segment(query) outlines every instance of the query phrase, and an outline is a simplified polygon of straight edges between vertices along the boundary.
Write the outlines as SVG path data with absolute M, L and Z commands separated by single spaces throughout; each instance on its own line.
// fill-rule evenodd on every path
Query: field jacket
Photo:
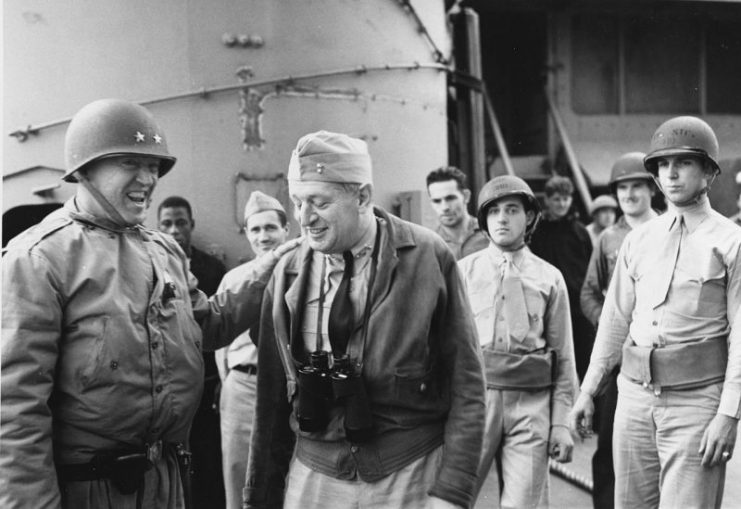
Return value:
M 259 316 L 260 300 L 272 266 L 248 280 L 239 292 L 218 295 L 209 301 L 196 287 L 184 253 L 171 237 L 139 226 L 124 228 L 78 211 L 72 200 L 11 242 L 3 258 L 2 331 L 2 400 L 0 419 L 0 508 L 61 506 L 55 465 L 87 463 L 96 452 L 133 447 L 160 440 L 167 442 L 187 442 L 191 422 L 200 400 L 203 384 L 202 347 L 216 348 L 215 339 L 233 338 Z M 174 493 L 157 502 L 159 507 L 180 507 L 182 496 L 172 505 Z
M 313 253 L 306 243 L 280 261 L 266 290 L 258 337 L 259 356 L 257 405 L 244 500 L 248 507 L 280 507 L 283 485 L 296 435 L 300 459 L 312 469 L 337 478 L 375 481 L 403 467 L 444 444 L 442 465 L 430 494 L 462 506 L 471 505 L 482 441 L 485 404 L 484 378 L 474 322 L 453 255 L 436 234 L 375 209 L 381 237 L 377 273 L 371 288 L 367 335 L 354 333 L 347 348 L 352 358 L 362 357 L 362 371 L 373 413 L 374 437 L 366 444 L 352 444 L 345 440 L 341 422 L 332 421 L 325 432 L 307 433 L 299 431 L 293 410 L 297 402 L 293 369 L 285 370 L 280 351 L 291 352 L 291 345 L 303 344 L 298 315 L 302 307 Z M 294 368 L 306 360 L 287 354 Z

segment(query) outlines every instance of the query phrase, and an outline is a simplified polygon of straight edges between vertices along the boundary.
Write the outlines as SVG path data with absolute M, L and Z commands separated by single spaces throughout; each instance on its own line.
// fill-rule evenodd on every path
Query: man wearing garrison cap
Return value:
M 362 507 L 470 507 L 482 440 L 485 401 L 483 376 L 475 327 L 452 253 L 436 234 L 400 219 L 373 205 L 372 165 L 365 142 L 345 135 L 321 131 L 301 137 L 291 157 L 288 174 L 289 193 L 305 237 L 299 248 L 277 265 L 264 296 L 259 335 L 258 396 L 245 493 L 245 507 L 279 507 L 285 492 L 285 507 L 357 507 L 362 500 Z
M 220 401 L 222 460 L 227 509 L 241 508 L 242 494 L 249 451 L 257 386 L 257 350 L 249 331 L 245 331 L 229 346 L 216 351 L 216 362 L 222 382 Z M 254 191 L 246 203 L 244 213 L 244 231 L 254 254 L 258 257 L 278 247 L 288 239 L 288 227 L 285 209 L 278 200 L 259 191 Z M 219 292 L 239 287 L 242 281 L 253 272 L 254 260 L 234 268 L 225 275 L 219 287 Z

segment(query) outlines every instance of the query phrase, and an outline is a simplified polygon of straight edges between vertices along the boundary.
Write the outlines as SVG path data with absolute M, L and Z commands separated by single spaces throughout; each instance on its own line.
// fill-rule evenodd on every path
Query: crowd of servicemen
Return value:
M 496 176 L 479 191 L 475 217 L 467 213 L 471 195 L 462 172 L 447 166 L 427 176 L 427 192 L 440 222 L 436 232 L 402 220 L 374 204 L 372 161 L 365 142 L 344 134 L 321 131 L 302 136 L 289 158 L 287 188 L 302 235 L 290 241 L 286 210 L 276 198 L 254 190 L 244 208 L 245 233 L 256 258 L 227 272 L 218 260 L 190 245 L 195 221 L 189 202 L 170 196 L 158 206 L 158 231 L 143 227 L 156 185 L 176 164 L 161 128 L 147 109 L 123 100 L 100 100 L 83 107 L 71 121 L 65 139 L 66 181 L 78 183 L 73 199 L 9 243 L 2 260 L 2 402 L 0 420 L 0 506 L 4 508 L 165 508 L 220 507 L 225 493 L 227 507 L 436 508 L 473 506 L 485 480 L 494 477 L 495 496 L 486 505 L 517 508 L 548 507 L 548 461 L 570 462 L 575 437 L 588 437 L 598 426 L 598 444 L 593 463 L 595 507 L 720 507 L 727 463 L 733 453 L 741 402 L 741 327 L 735 327 L 741 295 L 741 227 L 713 210 L 706 194 L 718 172 L 718 142 L 709 124 L 693 116 L 668 119 L 647 142 L 647 153 L 631 152 L 615 160 L 609 184 L 612 195 L 594 200 L 592 225 L 585 229 L 573 212 L 571 180 L 556 175 L 545 184 L 545 209 L 526 182 L 516 176 Z M 659 191 L 669 207 L 659 215 L 650 205 Z

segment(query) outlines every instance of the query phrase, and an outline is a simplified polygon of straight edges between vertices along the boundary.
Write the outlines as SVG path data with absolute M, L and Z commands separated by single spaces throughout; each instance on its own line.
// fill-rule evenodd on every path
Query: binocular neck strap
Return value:
M 319 298 L 319 303 L 317 309 L 317 321 L 316 330 L 315 351 L 321 351 L 323 342 L 322 335 L 324 310 L 325 290 L 325 286 L 326 268 L 327 264 L 326 260 L 326 256 L 322 256 L 322 267 L 320 279 Z
M 367 341 L 369 325 L 369 320 L 372 307 L 372 292 L 375 282 L 377 273 L 380 248 L 380 240 L 383 233 L 380 221 L 376 220 L 377 224 L 376 237 L 373 250 L 371 257 L 371 272 L 368 284 L 362 327 L 362 341 L 356 362 L 362 369 L 364 348 Z
M 358 355 L 357 364 L 362 364 L 363 350 L 367 339 L 369 318 L 372 305 L 371 299 L 373 287 L 376 279 L 377 269 L 380 247 L 380 240 L 382 233 L 381 225 L 377 222 L 377 228 L 373 251 L 371 255 L 370 274 L 366 294 L 366 298 L 362 326 L 362 343 Z M 320 281 L 319 303 L 317 311 L 317 319 L 315 351 L 321 351 L 323 342 L 322 337 L 322 329 L 324 310 L 326 267 L 326 256 L 323 260 Z M 335 344 L 331 344 L 333 357 L 337 357 L 345 355 L 349 341 L 348 340 L 341 352 Z

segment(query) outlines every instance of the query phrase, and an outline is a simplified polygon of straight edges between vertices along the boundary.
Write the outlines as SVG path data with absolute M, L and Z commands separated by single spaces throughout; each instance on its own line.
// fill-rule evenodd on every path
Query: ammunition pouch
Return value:
M 525 354 L 519 354 L 502 351 L 488 350 L 483 350 L 487 389 L 512 390 L 537 391 L 548 389 L 553 386 L 557 371 L 557 355 L 554 349 L 546 349 Z
M 681 390 L 698 388 L 724 381 L 728 357 L 727 337 L 721 337 L 694 342 L 650 347 L 638 346 L 629 338 L 623 347 L 621 374 L 632 382 L 664 389 Z

